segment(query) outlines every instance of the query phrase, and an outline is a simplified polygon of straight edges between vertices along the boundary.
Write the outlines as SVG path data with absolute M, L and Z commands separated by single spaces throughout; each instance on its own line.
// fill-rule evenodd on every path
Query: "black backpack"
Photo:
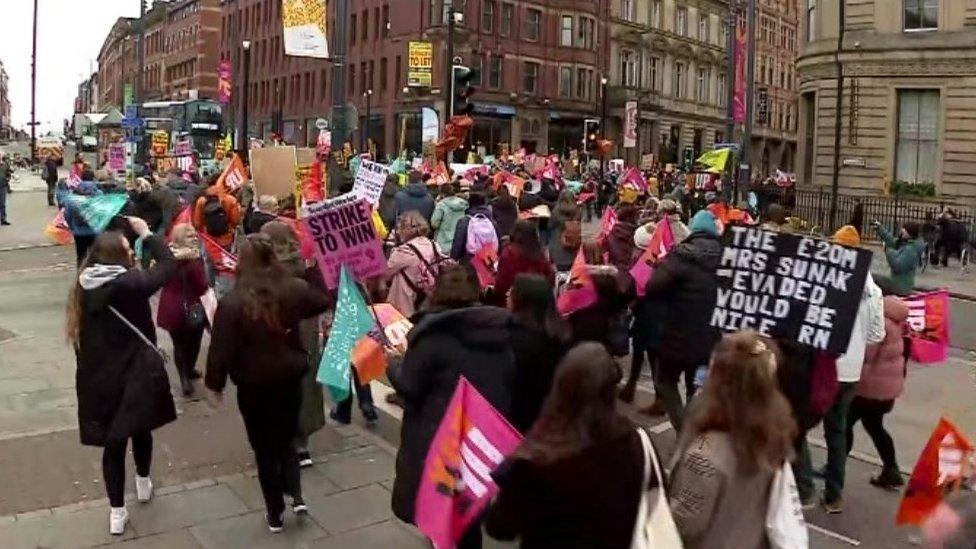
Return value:
M 222 236 L 228 233 L 230 229 L 227 215 L 218 196 L 208 195 L 205 199 L 205 203 L 203 209 L 204 224 L 208 233 L 213 236 Z

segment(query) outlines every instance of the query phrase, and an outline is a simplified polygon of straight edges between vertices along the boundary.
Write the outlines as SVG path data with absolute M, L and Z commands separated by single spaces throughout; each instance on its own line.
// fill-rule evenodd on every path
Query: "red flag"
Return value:
M 948 494 L 958 489 L 962 479 L 970 473 L 969 463 L 972 458 L 973 446 L 954 424 L 942 417 L 923 450 L 910 478 L 898 512 L 897 524 L 909 524 L 920 525 Z
M 602 243 L 609 235 L 617 222 L 617 218 L 616 211 L 611 207 L 607 207 L 604 212 L 601 222 L 601 228 L 596 240 Z
M 219 178 L 217 184 L 218 188 L 224 192 L 229 193 L 235 192 L 243 186 L 247 182 L 249 178 L 247 170 L 239 156 L 235 154 L 226 168 Z
M 478 277 L 480 287 L 482 290 L 494 286 L 497 272 L 497 263 L 498 257 L 497 250 L 491 246 L 485 246 L 472 257 L 471 263 Z
M 203 243 L 206 251 L 215 269 L 220 272 L 232 274 L 236 272 L 237 264 L 237 257 L 203 232 L 198 232 L 198 235 Z
M 586 269 L 586 265 L 582 250 L 580 249 L 570 270 L 570 278 L 557 298 L 557 308 L 563 316 L 568 316 L 577 311 L 593 305 L 598 299 L 596 288 Z
M 505 419 L 462 375 L 429 449 L 417 495 L 415 516 L 417 527 L 440 549 L 452 548 L 499 490 L 490 474 L 521 444 L 522 437 Z

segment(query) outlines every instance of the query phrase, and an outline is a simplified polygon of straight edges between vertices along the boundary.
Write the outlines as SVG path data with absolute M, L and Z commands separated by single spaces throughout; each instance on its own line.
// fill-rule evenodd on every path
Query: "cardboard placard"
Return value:
M 126 145 L 122 143 L 114 143 L 109 145 L 108 156 L 108 165 L 110 170 L 118 172 L 126 170 Z
M 305 224 L 314 244 L 314 252 L 320 266 L 326 285 L 331 289 L 337 288 L 341 266 L 345 265 L 358 281 L 383 274 L 386 268 L 386 262 L 381 243 L 377 236 L 369 203 L 351 193 L 333 199 L 314 204 L 308 207 L 302 220 Z
M 791 339 L 810 347 L 838 355 L 846 352 L 871 263 L 872 253 L 868 250 L 847 247 L 817 238 L 750 227 L 731 226 L 731 240 L 723 250 L 717 272 L 716 304 L 710 320 L 711 325 L 728 332 L 751 328 L 766 336 Z
M 286 146 L 282 147 L 265 147 L 250 150 L 250 165 L 252 178 L 254 182 L 256 196 L 267 195 L 278 197 L 289 195 L 294 192 L 295 184 L 294 178 L 289 174 L 295 174 L 297 167 L 297 152 L 295 146 Z
M 377 204 L 379 200 L 385 185 L 386 179 L 391 172 L 390 168 L 381 164 L 369 160 L 363 159 L 356 175 L 352 193 L 365 200 L 371 205 Z

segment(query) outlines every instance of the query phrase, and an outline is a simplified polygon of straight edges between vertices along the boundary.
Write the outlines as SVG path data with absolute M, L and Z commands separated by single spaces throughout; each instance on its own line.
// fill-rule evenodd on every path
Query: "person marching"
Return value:
M 109 530 L 112 535 L 123 535 L 128 520 L 128 513 L 124 503 L 126 447 L 130 438 L 136 467 L 135 481 L 137 500 L 144 503 L 151 499 L 153 487 L 150 475 L 153 442 L 152 431 L 176 419 L 176 412 L 164 364 L 164 356 L 156 345 L 156 335 L 149 299 L 174 276 L 179 267 L 161 237 L 153 235 L 145 221 L 130 216 L 126 221 L 157 260 L 149 270 L 139 269 L 131 246 L 120 231 L 106 231 L 96 237 L 79 269 L 79 274 L 68 301 L 66 323 L 68 340 L 74 345 L 77 361 L 76 388 L 78 403 L 79 434 L 83 445 L 103 447 L 102 472 L 110 507 Z

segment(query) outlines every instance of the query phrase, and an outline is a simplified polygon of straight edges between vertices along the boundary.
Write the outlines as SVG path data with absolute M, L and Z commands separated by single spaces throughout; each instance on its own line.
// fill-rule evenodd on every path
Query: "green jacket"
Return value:
M 878 235 L 886 245 L 885 254 L 891 270 L 891 279 L 896 293 L 900 295 L 906 295 L 914 291 L 915 283 L 915 277 L 925 246 L 924 241 L 920 238 L 904 242 L 898 247 L 899 243 L 891 233 L 883 227 L 878 227 Z

